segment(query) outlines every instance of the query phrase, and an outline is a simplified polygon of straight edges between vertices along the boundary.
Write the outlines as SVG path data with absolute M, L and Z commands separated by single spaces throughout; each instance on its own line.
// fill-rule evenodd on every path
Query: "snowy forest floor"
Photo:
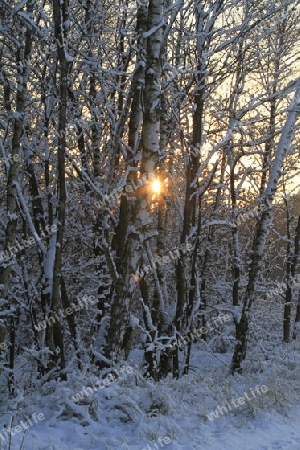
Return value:
M 300 338 L 288 344 L 282 344 L 278 331 L 280 323 L 274 317 L 266 324 L 263 318 L 267 308 L 272 309 L 272 305 L 264 306 L 254 312 L 248 354 L 242 375 L 230 376 L 229 368 L 233 344 L 229 327 L 219 336 L 211 336 L 207 343 L 202 341 L 193 345 L 190 373 L 175 381 L 171 376 L 157 383 L 142 377 L 141 351 L 134 351 L 125 365 L 133 367 L 132 373 L 119 378 L 76 403 L 72 398 L 84 388 L 95 384 L 96 375 L 75 371 L 70 372 L 67 382 L 41 381 L 31 384 L 24 370 L 24 387 L 19 389 L 18 397 L 6 405 L 1 405 L 0 433 L 4 433 L 4 423 L 8 424 L 13 412 L 13 427 L 34 413 L 44 413 L 45 419 L 28 428 L 25 434 L 20 432 L 11 437 L 11 443 L 1 442 L 0 450 L 108 450 L 112 449 L 129 450 L 157 450 L 162 448 L 168 450 L 300 450 Z M 248 392 L 249 399 L 256 386 L 267 386 L 268 391 L 222 414 L 212 421 L 206 416 Z

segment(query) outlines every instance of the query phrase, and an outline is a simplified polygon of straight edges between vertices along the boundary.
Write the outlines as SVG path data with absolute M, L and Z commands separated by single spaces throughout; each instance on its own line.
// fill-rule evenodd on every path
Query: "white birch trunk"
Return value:
M 297 88 L 293 105 L 289 110 L 287 119 L 282 131 L 281 137 L 277 148 L 274 161 L 269 176 L 267 186 L 261 198 L 261 216 L 257 224 L 256 229 L 251 258 L 251 263 L 249 271 L 249 279 L 246 291 L 241 318 L 236 324 L 236 340 L 237 340 L 231 365 L 231 369 L 232 373 L 241 371 L 241 362 L 246 358 L 247 340 L 247 335 L 249 326 L 251 306 L 255 297 L 256 285 L 259 273 L 262 266 L 262 259 L 268 232 L 271 222 L 271 213 L 272 203 L 274 199 L 281 174 L 282 166 L 285 156 L 291 144 L 293 136 L 293 132 L 298 115 L 300 111 L 300 78 L 297 82 Z

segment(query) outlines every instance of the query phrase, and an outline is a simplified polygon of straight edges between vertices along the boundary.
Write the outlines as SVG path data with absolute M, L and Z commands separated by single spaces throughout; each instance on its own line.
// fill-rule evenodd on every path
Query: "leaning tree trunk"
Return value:
M 290 108 L 286 122 L 283 128 L 281 137 L 277 148 L 275 157 L 269 177 L 267 186 L 261 198 L 262 205 L 261 210 L 261 215 L 257 223 L 254 240 L 249 271 L 249 278 L 244 301 L 240 320 L 236 322 L 236 344 L 231 363 L 231 369 L 232 373 L 241 372 L 241 365 L 246 356 L 247 344 L 247 336 L 249 327 L 251 307 L 254 300 L 256 284 L 258 279 L 258 275 L 262 266 L 262 258 L 271 218 L 271 209 L 273 200 L 276 192 L 279 179 L 281 175 L 281 169 L 287 150 L 291 143 L 293 130 L 299 113 L 300 100 L 300 81 L 299 79 L 293 107 Z

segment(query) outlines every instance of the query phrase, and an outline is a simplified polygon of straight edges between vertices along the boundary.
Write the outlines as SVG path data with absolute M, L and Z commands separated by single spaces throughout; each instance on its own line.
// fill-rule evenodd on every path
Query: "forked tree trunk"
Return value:
M 193 226 L 197 225 L 197 206 L 199 202 L 198 189 L 199 185 L 198 181 L 199 159 L 199 155 L 196 151 L 201 148 L 203 121 L 203 116 L 206 88 L 207 62 L 206 53 L 210 49 L 211 33 L 215 22 L 222 8 L 222 0 L 218 0 L 210 5 L 211 9 L 208 15 L 204 10 L 204 5 L 200 2 L 194 2 L 196 24 L 197 42 L 197 68 L 195 92 L 194 97 L 193 126 L 192 149 L 187 168 L 186 179 L 186 189 L 184 211 L 183 229 L 180 240 L 180 244 L 186 244 L 191 232 Z M 196 275 L 198 258 L 193 258 L 193 264 L 191 268 L 191 278 L 188 284 L 186 275 L 188 266 L 188 259 L 181 251 L 181 256 L 178 262 L 176 270 L 177 282 L 177 297 L 175 326 L 177 335 L 181 333 L 183 325 L 187 325 L 189 319 L 186 315 L 187 311 L 192 312 L 195 301 L 201 301 L 201 299 L 196 299 L 196 293 L 200 291 L 200 286 Z M 173 353 L 173 376 L 179 378 L 179 356 L 177 347 Z M 185 373 L 187 372 L 189 357 L 185 361 Z
M 119 224 L 116 230 L 112 246 L 116 253 L 116 265 L 117 277 L 114 282 L 111 292 L 111 317 L 106 339 L 105 354 L 106 358 L 111 359 L 117 358 L 123 347 L 128 355 L 132 341 L 132 328 L 130 324 L 130 314 L 134 293 L 138 286 L 133 276 L 139 268 L 141 257 L 142 245 L 138 236 L 138 231 L 141 226 L 138 215 L 140 208 L 140 193 L 141 189 L 137 179 L 136 171 L 129 171 L 126 185 L 132 187 L 131 191 L 126 189 L 126 194 L 121 196 Z M 140 3 L 137 14 L 137 40 L 138 50 L 136 66 L 132 82 L 132 96 L 128 135 L 128 150 L 126 162 L 128 166 L 135 165 L 134 158 L 138 150 L 140 133 L 143 116 L 142 103 L 143 88 L 145 80 L 145 41 L 143 34 L 147 29 L 147 17 L 148 9 Z M 131 233 L 127 232 L 131 226 Z

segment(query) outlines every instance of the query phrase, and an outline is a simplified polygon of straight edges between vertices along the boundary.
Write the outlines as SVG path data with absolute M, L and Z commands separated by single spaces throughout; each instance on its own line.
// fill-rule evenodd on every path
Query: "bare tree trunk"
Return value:
M 25 98 L 29 73 L 28 72 L 28 64 L 26 63 L 30 57 L 32 49 L 32 30 L 28 27 L 25 34 L 25 46 L 23 55 L 21 55 L 21 49 L 18 47 L 17 57 L 18 73 L 17 77 L 18 82 L 16 96 L 16 112 L 13 119 L 13 129 L 11 153 L 10 164 L 8 172 L 7 191 L 7 212 L 8 218 L 5 235 L 5 251 L 10 251 L 14 254 L 14 246 L 18 219 L 17 212 L 17 204 L 16 185 L 18 178 L 19 170 L 20 150 L 25 124 Z M 14 388 L 14 378 L 13 374 L 14 358 L 14 345 L 15 333 L 14 319 L 9 310 L 8 298 L 9 288 L 9 280 L 11 272 L 11 265 L 7 264 L 0 268 L 0 292 L 2 317 L 0 323 L 0 342 L 4 342 L 6 337 L 8 327 L 10 327 L 10 346 L 9 357 L 10 361 L 9 382 L 9 391 L 13 394 Z M 31 16 L 34 4 L 34 0 L 27 0 L 27 14 Z
M 132 275 L 136 272 L 141 261 L 142 244 L 139 239 L 138 234 L 141 224 L 138 215 L 140 208 L 140 197 L 141 185 L 138 181 L 136 171 L 130 171 L 127 178 L 127 186 L 136 186 L 136 190 L 127 190 L 125 195 L 121 196 L 119 225 L 117 226 L 112 248 L 116 250 L 116 265 L 117 275 L 111 293 L 112 300 L 111 317 L 106 339 L 105 354 L 107 358 L 117 357 L 122 348 L 129 350 L 129 346 L 132 341 L 132 328 L 130 324 L 130 311 L 134 292 L 137 286 Z M 134 158 L 138 150 L 139 136 L 143 116 L 142 103 L 143 88 L 145 75 L 144 63 L 145 43 L 143 34 L 147 29 L 147 8 L 141 4 L 138 9 L 137 18 L 138 48 L 137 62 L 132 82 L 132 97 L 128 136 L 128 144 L 127 165 L 135 165 Z M 127 231 L 131 225 L 132 232 Z
M 262 203 L 261 212 L 261 216 L 257 223 L 251 258 L 251 264 L 249 270 L 249 278 L 246 290 L 241 317 L 239 321 L 236 321 L 236 344 L 231 364 L 231 369 L 232 373 L 241 372 L 241 365 L 246 356 L 247 344 L 247 336 L 249 327 L 251 307 L 255 296 L 255 290 L 258 277 L 262 264 L 263 253 L 271 218 L 271 207 L 276 191 L 281 172 L 282 165 L 288 148 L 291 142 L 293 131 L 299 111 L 300 80 L 298 83 L 295 99 L 295 104 L 289 111 L 287 119 L 282 131 L 281 138 L 278 145 L 275 157 L 269 177 L 267 186 L 261 198 Z
M 65 25 L 67 22 L 67 12 L 68 4 L 66 0 L 62 3 L 58 0 L 53 0 L 53 16 L 57 46 L 58 58 L 60 65 L 60 107 L 58 133 L 57 165 L 58 169 L 58 195 L 57 218 L 57 234 L 55 250 L 55 257 L 53 271 L 53 281 L 51 305 L 51 310 L 49 320 L 57 314 L 61 301 L 62 254 L 65 223 L 66 189 L 65 174 L 65 158 L 66 140 L 65 136 L 66 126 L 67 99 L 68 87 L 68 64 L 66 56 L 67 49 L 65 45 L 66 32 Z M 64 379 L 67 378 L 63 372 L 65 365 L 64 346 L 61 326 L 60 321 L 56 320 L 47 327 L 46 338 L 46 342 L 52 353 L 50 360 L 50 368 L 56 366 L 61 372 L 60 376 Z
M 180 244 L 186 244 L 192 227 L 195 223 L 196 219 L 197 196 L 198 183 L 195 178 L 199 168 L 199 155 L 191 153 L 187 167 L 186 180 L 186 186 L 184 210 L 184 219 L 183 228 L 180 240 Z M 197 47 L 198 53 L 198 62 L 197 66 L 198 72 L 196 79 L 196 84 L 194 100 L 195 105 L 195 109 L 193 113 L 193 134 L 192 147 L 196 149 L 200 148 L 202 133 L 202 126 L 204 98 L 203 99 L 204 89 L 203 85 L 205 78 L 205 73 L 204 66 L 207 61 L 203 62 L 202 55 L 203 49 L 201 40 L 198 36 L 198 43 Z M 177 264 L 176 270 L 177 280 L 177 295 L 176 314 L 175 325 L 176 331 L 179 335 L 182 329 L 185 309 L 188 299 L 188 289 L 186 277 L 187 260 L 181 251 L 181 256 Z M 197 6 L 195 1 L 196 27 L 197 34 L 203 32 L 203 13 L 201 5 Z M 178 349 L 177 346 L 173 353 L 173 377 L 179 378 L 179 360 Z
M 300 255 L 300 216 L 299 214 L 295 237 L 295 255 L 294 257 L 296 262 L 295 263 L 295 267 L 297 263 Z M 297 335 L 300 322 L 300 289 L 298 295 L 298 300 L 296 312 L 295 322 L 294 327 L 293 338 L 295 339 Z
M 285 21 L 278 25 L 278 30 L 275 32 L 279 34 L 278 40 L 277 55 L 275 56 L 274 67 L 272 65 L 272 60 L 270 63 L 270 67 L 268 64 L 268 69 L 272 71 L 274 75 L 274 80 L 271 84 L 270 117 L 267 139 L 265 145 L 265 149 L 263 157 L 262 172 L 261 182 L 260 189 L 260 195 L 262 195 L 267 183 L 267 178 L 268 172 L 270 168 L 270 161 L 272 157 L 272 153 L 274 149 L 274 140 L 276 128 L 276 93 L 278 90 L 279 77 L 280 73 L 281 51 L 284 50 L 284 37 L 285 33 L 279 28 L 283 27 L 283 29 L 287 26 Z M 273 39 L 273 36 L 268 38 L 269 45 L 272 46 L 271 40 Z
M 95 178 L 99 177 L 102 173 L 100 149 L 100 140 L 102 123 L 101 122 L 101 117 L 99 112 L 101 105 L 99 108 L 97 97 L 97 90 L 96 86 L 97 82 L 97 70 L 91 67 L 89 77 L 89 92 L 90 96 L 89 103 L 90 113 L 92 118 L 91 125 L 91 152 L 93 156 L 93 170 Z M 103 20 L 98 22 L 97 30 L 94 24 L 95 17 L 93 17 L 95 9 L 95 3 L 91 0 L 87 0 L 85 8 L 86 12 L 85 17 L 85 38 L 88 44 L 88 58 L 97 58 L 97 64 L 101 69 L 102 63 L 101 46 L 99 49 L 99 53 L 95 56 L 94 51 L 95 39 L 102 39 L 103 27 Z M 85 169 L 85 157 L 82 164 Z
M 223 0 L 219 0 L 211 5 L 211 14 L 210 16 L 204 12 L 203 4 L 198 2 L 194 3 L 197 39 L 197 70 L 194 100 L 195 107 L 193 113 L 193 127 L 192 150 L 200 150 L 202 138 L 203 116 L 206 87 L 207 63 L 205 52 L 209 49 L 211 37 L 211 32 L 215 22 L 222 8 Z M 189 302 L 189 311 L 193 310 L 193 304 L 196 299 L 196 292 L 200 291 L 200 287 L 193 285 L 198 282 L 196 275 L 196 266 L 197 258 L 193 258 L 192 276 L 189 284 L 187 281 L 186 273 L 187 269 L 187 259 L 182 252 L 176 268 L 177 282 L 177 299 L 175 324 L 176 332 L 180 334 L 185 318 L 186 308 Z M 197 192 L 199 187 L 198 177 L 199 163 L 199 153 L 192 151 L 188 162 L 186 178 L 186 189 L 184 209 L 184 220 L 180 243 L 186 244 L 192 229 L 197 223 L 196 213 L 199 200 Z M 178 347 L 173 351 L 173 376 L 179 378 L 179 362 Z M 186 364 L 185 371 L 188 369 Z
M 296 339 L 298 334 L 299 334 L 300 322 L 300 292 L 299 290 L 298 297 L 298 301 L 297 305 L 295 321 L 294 326 L 293 335 L 293 339 Z
M 286 275 L 287 285 L 286 289 L 285 298 L 284 312 L 283 327 L 283 342 L 289 342 L 290 338 L 291 322 L 291 315 L 292 293 L 292 283 L 294 276 L 293 272 L 294 272 L 292 263 L 291 244 L 291 219 L 287 200 L 285 197 L 286 213 L 286 220 L 287 242 L 287 252 Z

